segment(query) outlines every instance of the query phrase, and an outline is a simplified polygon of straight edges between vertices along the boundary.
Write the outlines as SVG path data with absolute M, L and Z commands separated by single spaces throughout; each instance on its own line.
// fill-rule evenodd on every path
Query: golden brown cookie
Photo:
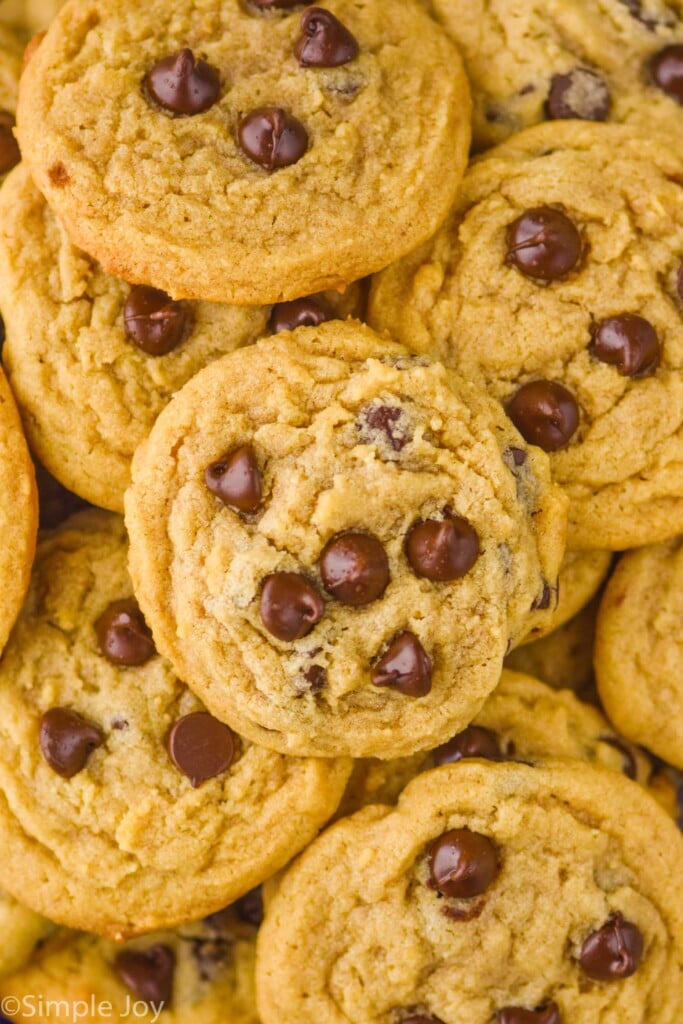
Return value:
M 527 644 L 536 642 L 544 636 L 558 630 L 579 614 L 595 595 L 608 574 L 613 558 L 613 553 L 608 551 L 577 551 L 567 550 L 565 554 L 558 578 L 557 603 L 551 618 L 537 627 L 532 627 L 522 643 Z
M 0 946 L 0 979 L 14 974 L 26 965 L 32 956 L 36 948 L 56 927 L 53 923 L 25 907 L 3 890 L 0 890 L 0 932 L 3 937 Z

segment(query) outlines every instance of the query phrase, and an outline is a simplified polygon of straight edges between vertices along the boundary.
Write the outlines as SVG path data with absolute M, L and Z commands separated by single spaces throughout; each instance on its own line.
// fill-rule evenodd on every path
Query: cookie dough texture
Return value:
M 607 713 L 624 735 L 641 744 L 675 767 L 683 768 L 683 600 L 683 542 L 679 538 L 663 544 L 646 547 L 626 554 L 622 557 L 604 594 L 598 618 L 595 660 L 598 689 Z
M 567 550 L 560 569 L 558 581 L 557 603 L 551 619 L 538 627 L 532 627 L 524 643 L 536 642 L 546 634 L 550 634 L 563 626 L 580 613 L 583 607 L 591 601 L 608 574 L 613 558 L 612 551 L 575 551 Z
M 0 652 L 2 650 L 18 614 L 28 585 L 34 552 L 38 520 L 38 503 L 34 470 L 25 441 L 16 407 L 5 376 L 0 369 L 0 536 L 2 540 L 0 547 L 0 581 L 3 597 L 0 607 Z
M 361 52 L 351 63 L 335 68 L 301 68 L 292 51 L 301 31 L 299 10 L 262 12 L 236 0 L 192 0 L 168 18 L 168 3 L 158 0 L 142 5 L 135 0 L 73 0 L 62 9 L 23 77 L 19 119 L 22 150 L 38 185 L 74 240 L 111 272 L 132 282 L 152 283 L 176 297 L 256 304 L 290 299 L 354 281 L 410 251 L 433 233 L 445 217 L 462 178 L 470 141 L 470 103 L 468 86 L 457 51 L 417 0 L 387 0 L 383 3 L 333 0 L 325 6 L 356 36 Z M 219 70 L 222 91 L 216 104 L 200 115 L 173 118 L 149 104 L 140 86 L 151 65 L 185 47 L 190 48 Z M 286 108 L 304 125 L 309 136 L 309 149 L 297 163 L 270 174 L 244 155 L 236 140 L 240 118 L 265 104 Z
M 370 322 L 420 351 L 431 351 L 454 362 L 467 374 L 480 367 L 494 396 L 506 402 L 522 384 L 542 377 L 559 382 L 572 392 L 580 408 L 579 428 L 566 447 L 551 454 L 552 474 L 570 496 L 569 548 L 618 550 L 662 539 L 683 531 L 683 500 L 680 483 L 683 458 L 683 337 L 677 279 L 683 251 L 683 160 L 673 144 L 644 137 L 627 126 L 565 122 L 531 128 L 473 164 L 449 221 L 430 243 L 377 276 L 371 297 Z M 578 267 L 564 279 L 545 283 L 526 277 L 506 261 L 506 228 L 526 211 L 539 206 L 560 207 L 582 234 L 583 254 Z M 634 380 L 590 355 L 591 325 L 621 313 L 635 313 L 651 322 L 659 337 L 662 361 L 654 375 Z
M 259 1008 L 264 1024 L 295 1020 L 301 1024 L 389 1024 L 419 1012 L 449 1024 L 490 1024 L 497 1010 L 511 1005 L 532 1009 L 550 998 L 558 1004 L 562 1020 L 582 1024 L 610 1019 L 625 1024 L 675 1024 L 683 1008 L 683 894 L 680 872 L 681 837 L 673 823 L 652 799 L 628 779 L 576 762 L 548 762 L 544 767 L 467 761 L 423 774 L 408 787 L 395 810 L 375 805 L 332 827 L 306 851 L 282 881 L 260 932 L 257 957 Z M 460 921 L 442 911 L 449 903 L 427 886 L 427 846 L 446 831 L 463 827 L 483 834 L 497 845 L 501 872 L 477 902 L 478 915 Z M 643 959 L 634 976 L 607 984 L 589 981 L 575 958 L 586 936 L 604 924 L 613 913 L 621 913 L 641 931 L 644 941 Z
M 530 609 L 543 593 L 545 580 L 555 581 L 563 550 L 565 501 L 550 483 L 545 455 L 527 448 L 523 465 L 516 468 L 509 449 L 524 444 L 501 410 L 479 389 L 460 380 L 439 364 L 414 356 L 356 322 L 331 322 L 262 341 L 208 366 L 175 396 L 134 458 L 133 486 L 126 494 L 127 523 L 131 536 L 131 567 L 137 595 L 160 648 L 213 713 L 265 745 L 289 753 L 393 757 L 436 745 L 470 722 L 497 683 L 507 643 L 527 631 Z M 301 573 L 324 594 L 318 565 L 323 547 L 336 535 L 353 530 L 374 534 L 387 552 L 390 580 L 383 596 L 367 605 L 353 608 L 326 595 L 323 617 L 306 637 L 289 643 L 277 640 L 262 624 L 259 608 L 262 580 L 274 571 Z M 479 536 L 480 555 L 465 577 L 441 584 L 415 575 L 404 553 L 405 535 L 418 520 L 443 516 L 445 510 L 468 520 Z M 244 443 L 252 446 L 263 478 L 263 501 L 257 514 L 246 518 L 222 503 L 205 487 L 204 470 L 223 455 Z M 371 682 L 371 668 L 397 634 L 411 630 L 434 663 L 431 692 L 417 699 Z
M 93 625 L 113 600 L 128 598 L 133 593 L 127 576 L 125 531 L 120 518 L 93 511 L 77 514 L 41 543 L 26 605 L 0 665 L 0 818 L 4 853 L 0 867 L 0 885 L 60 923 L 116 939 L 173 925 L 219 909 L 268 877 L 310 841 L 338 804 L 349 770 L 345 763 L 291 760 L 237 740 L 238 755 L 228 771 L 195 789 L 170 761 L 164 742 L 170 727 L 179 718 L 202 708 L 158 655 L 137 669 L 115 666 L 101 655 Z M 106 740 L 74 778 L 64 779 L 49 766 L 40 750 L 39 733 L 42 714 L 52 707 L 68 707 L 100 727 Z
M 668 134 L 681 128 L 681 106 L 654 84 L 649 67 L 651 58 L 665 46 L 683 43 L 683 3 L 679 0 L 490 0 L 431 0 L 434 12 L 461 51 L 472 86 L 474 111 L 473 134 L 475 147 L 480 150 L 500 142 L 524 128 L 549 118 L 547 103 L 554 76 L 572 75 L 570 105 L 584 116 L 634 123 L 651 132 L 657 127 Z M 605 88 L 610 93 L 609 109 L 605 109 Z
M 51 922 L 25 907 L 4 891 L 0 889 L 0 932 L 3 938 L 0 948 L 0 980 L 24 967 L 31 957 L 37 945 L 56 928 Z
M 188 336 L 177 348 L 163 356 L 148 356 L 129 340 L 124 332 L 123 307 L 131 288 L 123 281 L 105 273 L 97 263 L 75 248 L 22 165 L 13 171 L 0 195 L 0 304 L 8 333 L 2 357 L 21 411 L 31 446 L 44 464 L 64 485 L 92 503 L 118 512 L 123 510 L 123 494 L 130 481 L 130 464 L 135 447 L 145 438 L 157 416 L 175 391 L 207 363 L 257 338 L 266 331 L 269 310 L 263 307 L 236 307 L 224 304 L 187 303 L 191 324 Z

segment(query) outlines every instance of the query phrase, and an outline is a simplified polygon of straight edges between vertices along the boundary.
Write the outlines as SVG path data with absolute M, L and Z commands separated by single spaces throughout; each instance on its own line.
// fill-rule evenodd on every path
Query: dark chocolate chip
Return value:
M 480 758 L 492 761 L 498 761 L 503 757 L 496 734 L 488 729 L 474 725 L 470 725 L 463 731 L 453 737 L 444 744 L 435 749 L 432 756 L 435 765 L 440 766 L 468 758 Z
M 205 472 L 205 481 L 207 488 L 228 506 L 245 513 L 255 513 L 260 508 L 262 500 L 262 479 L 256 455 L 252 447 L 248 445 L 242 445 L 225 453 L 220 459 L 208 466 Z
M 479 540 L 476 531 L 466 519 L 447 513 L 441 520 L 432 519 L 416 523 L 407 534 L 405 544 L 406 556 L 412 568 L 417 575 L 436 582 L 448 582 L 461 578 L 467 574 L 476 562 L 480 552 Z
M 70 709 L 57 707 L 49 710 L 42 715 L 40 730 L 40 747 L 46 761 L 55 772 L 65 778 L 70 779 L 84 769 L 92 752 L 104 743 L 104 735 L 100 728 Z
M 683 103 L 683 44 L 674 44 L 663 48 L 651 59 L 650 70 L 654 83 L 664 92 L 679 103 Z
M 190 780 L 192 787 L 196 788 L 204 782 L 227 771 L 232 763 L 235 755 L 235 739 L 229 727 L 216 719 L 207 712 L 195 712 L 182 717 L 174 723 L 166 740 L 171 759 L 178 769 Z
M 318 665 L 314 665 L 304 671 L 303 676 L 307 684 L 309 692 L 315 695 L 321 692 L 325 687 L 327 680 L 327 670 L 322 666 Z
M 5 174 L 20 162 L 21 156 L 18 144 L 13 133 L 13 129 L 15 125 L 15 117 L 8 111 L 4 110 L 0 110 L 0 174 Z
M 388 443 L 395 452 L 401 452 L 410 439 L 404 427 L 405 416 L 401 408 L 377 404 L 373 404 L 362 409 L 359 418 L 362 438 L 370 440 L 369 431 L 378 431 L 384 434 Z
M 429 885 L 443 895 L 448 897 L 469 899 L 484 893 L 494 881 L 499 872 L 498 855 L 496 847 L 488 837 L 465 828 L 451 830 L 438 837 L 429 847 Z
M 417 637 L 411 631 L 403 631 L 395 636 L 384 653 L 375 664 L 371 677 L 374 685 L 389 687 L 407 696 L 420 697 L 427 695 L 431 691 L 432 673 L 432 662 Z
M 273 305 L 269 325 L 272 332 L 290 331 L 302 326 L 316 326 L 320 324 L 337 318 L 335 313 L 324 299 L 320 297 L 311 296 Z
M 525 449 L 515 447 L 511 447 L 507 449 L 511 461 L 514 466 L 517 467 L 524 465 L 527 460 L 527 453 Z
M 496 1016 L 496 1024 L 561 1024 L 561 1017 L 559 1008 L 556 1003 L 551 1001 L 534 1010 L 525 1009 L 520 1007 L 507 1007 L 497 1011 Z
M 637 762 L 634 754 L 628 743 L 617 737 L 605 736 L 601 736 L 599 740 L 615 748 L 622 755 L 622 772 L 629 778 L 635 780 L 637 777 Z
M 532 611 L 542 610 L 546 610 L 550 607 L 553 590 L 547 582 L 544 582 L 541 593 L 536 597 L 532 603 L 531 608 Z
M 528 210 L 508 226 L 506 232 L 507 251 L 506 263 L 514 265 L 525 276 L 541 280 L 551 281 L 563 278 L 576 268 L 581 257 L 581 237 L 574 223 L 562 211 L 549 207 L 539 207 Z
M 177 53 L 163 59 L 153 66 L 145 77 L 143 84 L 146 95 L 157 105 L 175 116 L 186 116 L 199 114 L 207 110 L 216 103 L 220 94 L 220 82 L 218 70 L 202 60 L 196 61 L 191 49 L 185 47 Z
M 260 599 L 260 612 L 263 623 L 270 633 L 282 641 L 293 641 L 305 637 L 323 617 L 325 607 L 323 599 L 318 592 L 302 575 L 291 572 L 276 572 L 265 578 Z
M 595 72 L 582 68 L 576 68 L 566 74 L 555 75 L 552 79 L 546 107 L 547 116 L 551 119 L 582 119 L 601 122 L 606 120 L 609 114 L 611 99 L 609 89 L 603 78 Z
M 615 913 L 609 919 L 606 924 L 591 934 L 584 940 L 579 957 L 580 966 L 588 977 L 598 981 L 615 981 L 627 978 L 635 973 L 641 961 L 643 952 L 643 937 L 637 926 L 625 920 L 621 913 Z
M 302 67 L 335 67 L 349 63 L 359 55 L 359 46 L 354 36 L 331 12 L 319 7 L 310 7 L 303 14 L 301 20 L 302 35 L 295 45 L 294 54 Z
M 522 386 L 507 403 L 507 414 L 527 442 L 538 445 L 547 452 L 555 451 L 566 446 L 578 428 L 579 422 L 579 410 L 577 402 L 569 390 L 558 382 L 546 380 L 536 380 Z
M 131 598 L 112 602 L 106 610 L 95 623 L 95 628 L 101 653 L 112 663 L 123 666 L 139 666 L 151 659 L 157 653 L 151 633 L 135 600 Z
M 590 350 L 593 356 L 603 362 L 615 366 L 621 375 L 633 378 L 641 378 L 654 374 L 659 366 L 661 354 L 657 332 L 649 321 L 635 314 L 625 313 L 602 320 L 591 328 L 592 339 Z
M 141 351 L 150 356 L 159 356 L 167 354 L 177 347 L 187 336 L 191 320 L 187 307 L 181 302 L 174 301 L 163 291 L 147 286 L 140 285 L 131 288 L 123 309 L 123 319 L 125 334 Z
M 325 546 L 320 557 L 320 570 L 325 589 L 340 602 L 354 606 L 361 606 L 373 602 L 383 594 L 389 582 L 389 564 L 385 550 L 380 541 L 373 535 L 359 532 L 350 532 L 335 536 Z
M 247 893 L 233 904 L 236 913 L 239 919 L 243 922 L 254 926 L 259 927 L 263 920 L 264 912 L 262 888 L 258 886 Z
M 145 951 L 122 951 L 115 958 L 115 969 L 122 982 L 134 995 L 156 1009 L 163 1007 L 168 1008 L 172 999 L 176 959 L 173 950 L 165 945 L 158 944 L 150 947 Z
M 253 111 L 244 117 L 239 124 L 238 137 L 240 145 L 247 157 L 260 166 L 269 171 L 292 165 L 298 162 L 308 149 L 308 133 L 302 124 L 285 109 L 274 106 L 264 106 Z

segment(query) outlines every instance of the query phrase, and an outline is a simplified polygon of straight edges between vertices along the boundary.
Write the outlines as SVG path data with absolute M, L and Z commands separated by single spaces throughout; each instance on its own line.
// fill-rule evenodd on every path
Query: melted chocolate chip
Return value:
M 443 834 L 429 846 L 429 885 L 443 895 L 452 898 L 470 899 L 484 893 L 496 878 L 499 871 L 497 849 L 489 838 L 481 834 L 465 829 L 454 829 Z
M 173 950 L 164 945 L 157 944 L 144 951 L 122 951 L 116 957 L 114 967 L 120 979 L 133 994 L 156 1009 L 169 1006 L 172 998 L 176 959 Z
M 205 482 L 208 489 L 222 500 L 224 504 L 244 513 L 256 513 L 260 507 L 262 500 L 262 479 L 256 455 L 252 447 L 248 445 L 242 445 L 225 453 L 220 459 L 208 466 L 205 472 Z
M 314 665 L 303 672 L 303 677 L 308 685 L 307 687 L 309 692 L 314 695 L 319 694 L 325 687 L 327 680 L 327 670 L 322 666 L 318 665 Z
M 372 441 L 371 431 L 379 431 L 385 436 L 388 443 L 395 452 L 401 452 L 410 439 L 404 426 L 405 416 L 401 408 L 388 406 L 380 404 L 372 404 L 362 409 L 359 417 L 362 439 Z
M 377 686 L 385 686 L 411 697 L 421 697 L 430 693 L 432 678 L 432 662 L 418 639 L 412 632 L 404 631 L 395 636 L 384 653 L 377 662 L 372 672 L 372 683 Z
M 453 737 L 444 744 L 435 749 L 432 756 L 435 765 L 440 766 L 468 758 L 480 758 L 492 761 L 497 761 L 503 758 L 498 739 L 495 733 L 488 729 L 474 725 L 470 725 L 463 731 Z
M 151 659 L 157 653 L 151 633 L 134 598 L 112 602 L 106 610 L 94 624 L 101 653 L 112 663 L 122 666 L 139 666 Z
M 581 68 L 576 68 L 566 74 L 556 75 L 552 78 L 546 108 L 548 119 L 582 119 L 601 122 L 606 120 L 609 114 L 611 99 L 609 89 L 603 78 L 595 72 Z
M 592 339 L 590 350 L 593 356 L 603 362 L 615 366 L 621 375 L 633 378 L 641 378 L 654 374 L 660 362 L 661 352 L 657 332 L 649 321 L 635 314 L 624 313 L 604 320 L 594 325 L 591 331 Z
M 247 893 L 233 904 L 236 913 L 239 919 L 243 922 L 258 928 L 263 921 L 264 913 L 262 889 L 259 885 Z
M 225 772 L 231 767 L 235 754 L 235 739 L 230 728 L 206 712 L 197 712 L 186 715 L 175 722 L 170 731 L 167 740 L 168 751 L 175 766 L 190 780 L 192 787 L 196 788 L 204 782 Z
M 264 106 L 253 111 L 243 118 L 238 127 L 238 137 L 241 148 L 251 160 L 269 172 L 297 163 L 306 152 L 308 147 L 308 133 L 302 124 L 285 109 L 274 106 Z
M 174 301 L 163 291 L 147 286 L 136 286 L 131 289 L 123 309 L 123 319 L 125 334 L 141 351 L 150 356 L 160 356 L 169 353 L 179 345 L 187 335 L 190 325 L 190 318 L 187 308 L 183 303 Z
M 650 70 L 654 83 L 664 92 L 679 103 L 683 103 L 683 44 L 675 44 L 666 47 L 659 51 L 652 59 L 650 63 Z
M 508 402 L 507 411 L 509 417 L 527 442 L 537 445 L 547 452 L 555 451 L 566 446 L 578 428 L 579 422 L 579 408 L 574 396 L 562 385 L 557 382 L 545 380 L 537 380 L 523 385 Z
M 357 532 L 351 532 L 334 536 L 323 549 L 320 560 L 320 570 L 325 589 L 340 602 L 354 606 L 361 606 L 373 602 L 383 594 L 389 582 L 389 565 L 387 555 L 380 541 L 374 535 Z
M 633 924 L 625 920 L 621 913 L 616 913 L 599 929 L 592 933 L 584 940 L 579 957 L 580 966 L 588 977 L 598 981 L 618 981 L 629 977 L 635 973 L 641 961 L 643 952 L 643 938 L 639 929 Z
M 5 174 L 20 162 L 21 156 L 18 144 L 13 133 L 13 129 L 15 125 L 15 118 L 11 113 L 5 110 L 0 110 L 0 174 Z
M 525 1009 L 520 1007 L 507 1007 L 497 1011 L 496 1016 L 496 1024 L 561 1024 L 561 1017 L 559 1008 L 556 1003 L 551 1001 L 534 1010 Z
M 461 578 L 466 575 L 476 562 L 480 551 L 478 535 L 470 523 L 462 517 L 446 514 L 442 520 L 428 520 L 416 523 L 408 532 L 405 543 L 406 556 L 412 568 L 417 575 L 436 582 L 448 582 Z
M 331 12 L 319 7 L 310 7 L 303 14 L 301 20 L 302 35 L 295 45 L 294 54 L 302 67 L 335 67 L 349 63 L 359 55 L 359 46 L 354 36 Z
M 316 326 L 320 324 L 337 318 L 335 313 L 323 298 L 311 296 L 274 305 L 270 316 L 269 325 L 272 332 L 290 331 L 302 326 Z
M 323 600 L 318 592 L 302 575 L 290 572 L 276 572 L 265 578 L 260 599 L 260 612 L 263 623 L 270 633 L 280 640 L 290 642 L 305 637 L 323 617 L 325 606 Z
M 605 736 L 601 736 L 600 741 L 610 745 L 620 753 L 622 757 L 622 772 L 630 779 L 636 780 L 637 776 L 637 762 L 632 750 L 626 742 L 617 737 Z
M 507 248 L 506 263 L 514 265 L 525 276 L 536 279 L 550 281 L 562 279 L 575 269 L 581 257 L 581 237 L 574 223 L 562 211 L 549 207 L 539 207 L 528 210 L 507 227 L 506 236 Z
M 144 93 L 158 106 L 175 116 L 187 116 L 199 114 L 207 110 L 216 103 L 220 94 L 220 83 L 218 70 L 202 60 L 196 61 L 190 48 L 185 48 L 174 55 L 164 58 L 152 67 L 145 77 L 143 84 Z
M 100 728 L 70 709 L 64 708 L 52 708 L 42 715 L 40 730 L 40 747 L 46 761 L 55 772 L 66 779 L 70 779 L 84 769 L 92 752 L 104 743 L 104 735 Z

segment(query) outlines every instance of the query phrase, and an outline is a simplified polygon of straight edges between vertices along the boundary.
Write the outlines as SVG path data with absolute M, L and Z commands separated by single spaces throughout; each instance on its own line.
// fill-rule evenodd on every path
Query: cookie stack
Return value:
M 1 578 L 0 660 L 0 1010 L 13 1021 L 136 1019 L 173 1024 L 678 1024 L 683 1016 L 683 689 L 679 591 L 683 592 L 683 154 L 683 6 L 659 1 L 487 4 L 450 0 L 330 0 L 318 8 L 286 0 L 131 0 L 15 5 L 0 3 L 0 174 L 0 305 L 6 329 L 0 378 Z M 21 38 L 50 26 L 27 46 L 19 83 Z

